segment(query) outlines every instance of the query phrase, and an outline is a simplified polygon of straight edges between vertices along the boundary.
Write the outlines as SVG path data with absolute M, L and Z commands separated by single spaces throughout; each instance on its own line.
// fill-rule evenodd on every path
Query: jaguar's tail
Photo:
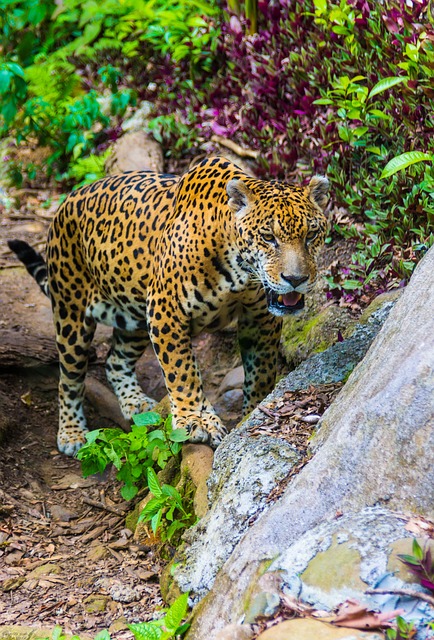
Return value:
M 18 258 L 25 266 L 30 275 L 35 279 L 44 294 L 49 297 L 47 266 L 41 254 L 35 251 L 30 245 L 23 241 L 19 240 L 10 240 L 8 243 L 9 248 L 16 254 Z

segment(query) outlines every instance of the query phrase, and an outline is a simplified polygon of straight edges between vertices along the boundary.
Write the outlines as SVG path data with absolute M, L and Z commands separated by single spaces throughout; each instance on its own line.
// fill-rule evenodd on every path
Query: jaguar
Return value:
M 203 331 L 217 331 L 237 319 L 238 341 L 245 373 L 243 415 L 249 413 L 274 387 L 282 318 L 301 309 L 317 275 L 316 257 L 325 240 L 328 179 L 314 175 L 306 187 L 252 178 L 223 157 L 205 159 L 181 176 L 135 171 L 107 177 L 80 188 L 67 197 L 54 216 L 48 232 L 46 260 L 29 245 L 21 240 L 9 240 L 9 245 L 51 301 L 60 366 L 58 450 L 72 457 L 84 443 L 87 429 L 83 408 L 84 386 L 90 348 L 97 322 L 113 327 L 112 345 L 106 363 L 107 376 L 125 417 L 154 408 L 156 402 L 144 394 L 135 373 L 135 365 L 150 341 L 163 371 L 175 427 L 186 429 L 191 442 L 206 443 L 216 449 L 227 431 L 203 391 L 201 376 L 192 347 L 192 338 Z

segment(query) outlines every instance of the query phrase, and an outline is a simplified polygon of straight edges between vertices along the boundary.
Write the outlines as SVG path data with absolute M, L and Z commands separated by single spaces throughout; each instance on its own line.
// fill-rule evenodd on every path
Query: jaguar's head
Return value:
M 233 179 L 227 184 L 228 203 L 235 216 L 235 226 L 236 242 L 245 267 L 260 279 L 266 291 L 269 311 L 275 315 L 281 316 L 298 311 L 304 307 L 304 296 L 311 288 L 317 276 L 316 259 L 318 252 L 325 240 L 327 228 L 327 221 L 324 211 L 327 203 L 328 181 L 325 177 L 314 176 L 307 187 L 298 187 L 274 181 L 268 182 L 249 179 Z

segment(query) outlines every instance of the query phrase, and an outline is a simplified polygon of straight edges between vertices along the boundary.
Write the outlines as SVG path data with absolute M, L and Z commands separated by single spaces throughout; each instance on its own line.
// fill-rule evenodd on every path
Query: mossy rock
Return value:
M 299 314 L 291 315 L 284 318 L 281 342 L 281 350 L 286 360 L 290 366 L 295 367 L 312 354 L 322 352 L 337 341 L 339 332 L 343 332 L 350 321 L 347 313 L 344 309 L 334 306 L 330 306 L 317 311 L 308 309 Z
M 125 525 L 129 530 L 134 532 L 136 529 L 140 512 L 141 511 L 140 504 L 137 504 L 134 509 L 127 514 L 125 521 Z
M 182 593 L 174 578 L 173 573 L 174 568 L 176 567 L 177 561 L 173 560 L 172 562 L 166 565 L 161 574 L 160 579 L 160 583 L 161 595 L 164 601 L 169 605 L 173 603 Z
M 318 552 L 301 576 L 302 580 L 309 585 L 316 587 L 327 593 L 348 588 L 363 592 L 367 586 L 360 578 L 360 565 L 361 557 L 357 548 L 350 542 L 339 544 L 334 540 L 332 544 L 327 550 Z

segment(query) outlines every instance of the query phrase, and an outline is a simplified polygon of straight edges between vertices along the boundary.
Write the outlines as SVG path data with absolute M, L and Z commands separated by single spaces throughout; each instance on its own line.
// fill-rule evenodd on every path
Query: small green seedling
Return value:
M 133 632 L 136 640 L 168 640 L 182 636 L 189 628 L 189 623 L 182 624 L 187 612 L 188 606 L 188 592 L 178 598 L 170 607 L 162 618 L 154 621 L 128 625 L 129 629 Z
M 138 522 L 150 522 L 152 530 L 155 535 L 158 531 L 162 541 L 171 541 L 175 533 L 182 531 L 194 524 L 195 518 L 194 513 L 188 511 L 185 505 L 186 501 L 175 487 L 166 484 L 160 485 L 157 476 L 152 468 L 148 468 L 147 473 L 147 479 L 149 490 L 154 497 L 149 501 L 141 512 L 139 516 Z

